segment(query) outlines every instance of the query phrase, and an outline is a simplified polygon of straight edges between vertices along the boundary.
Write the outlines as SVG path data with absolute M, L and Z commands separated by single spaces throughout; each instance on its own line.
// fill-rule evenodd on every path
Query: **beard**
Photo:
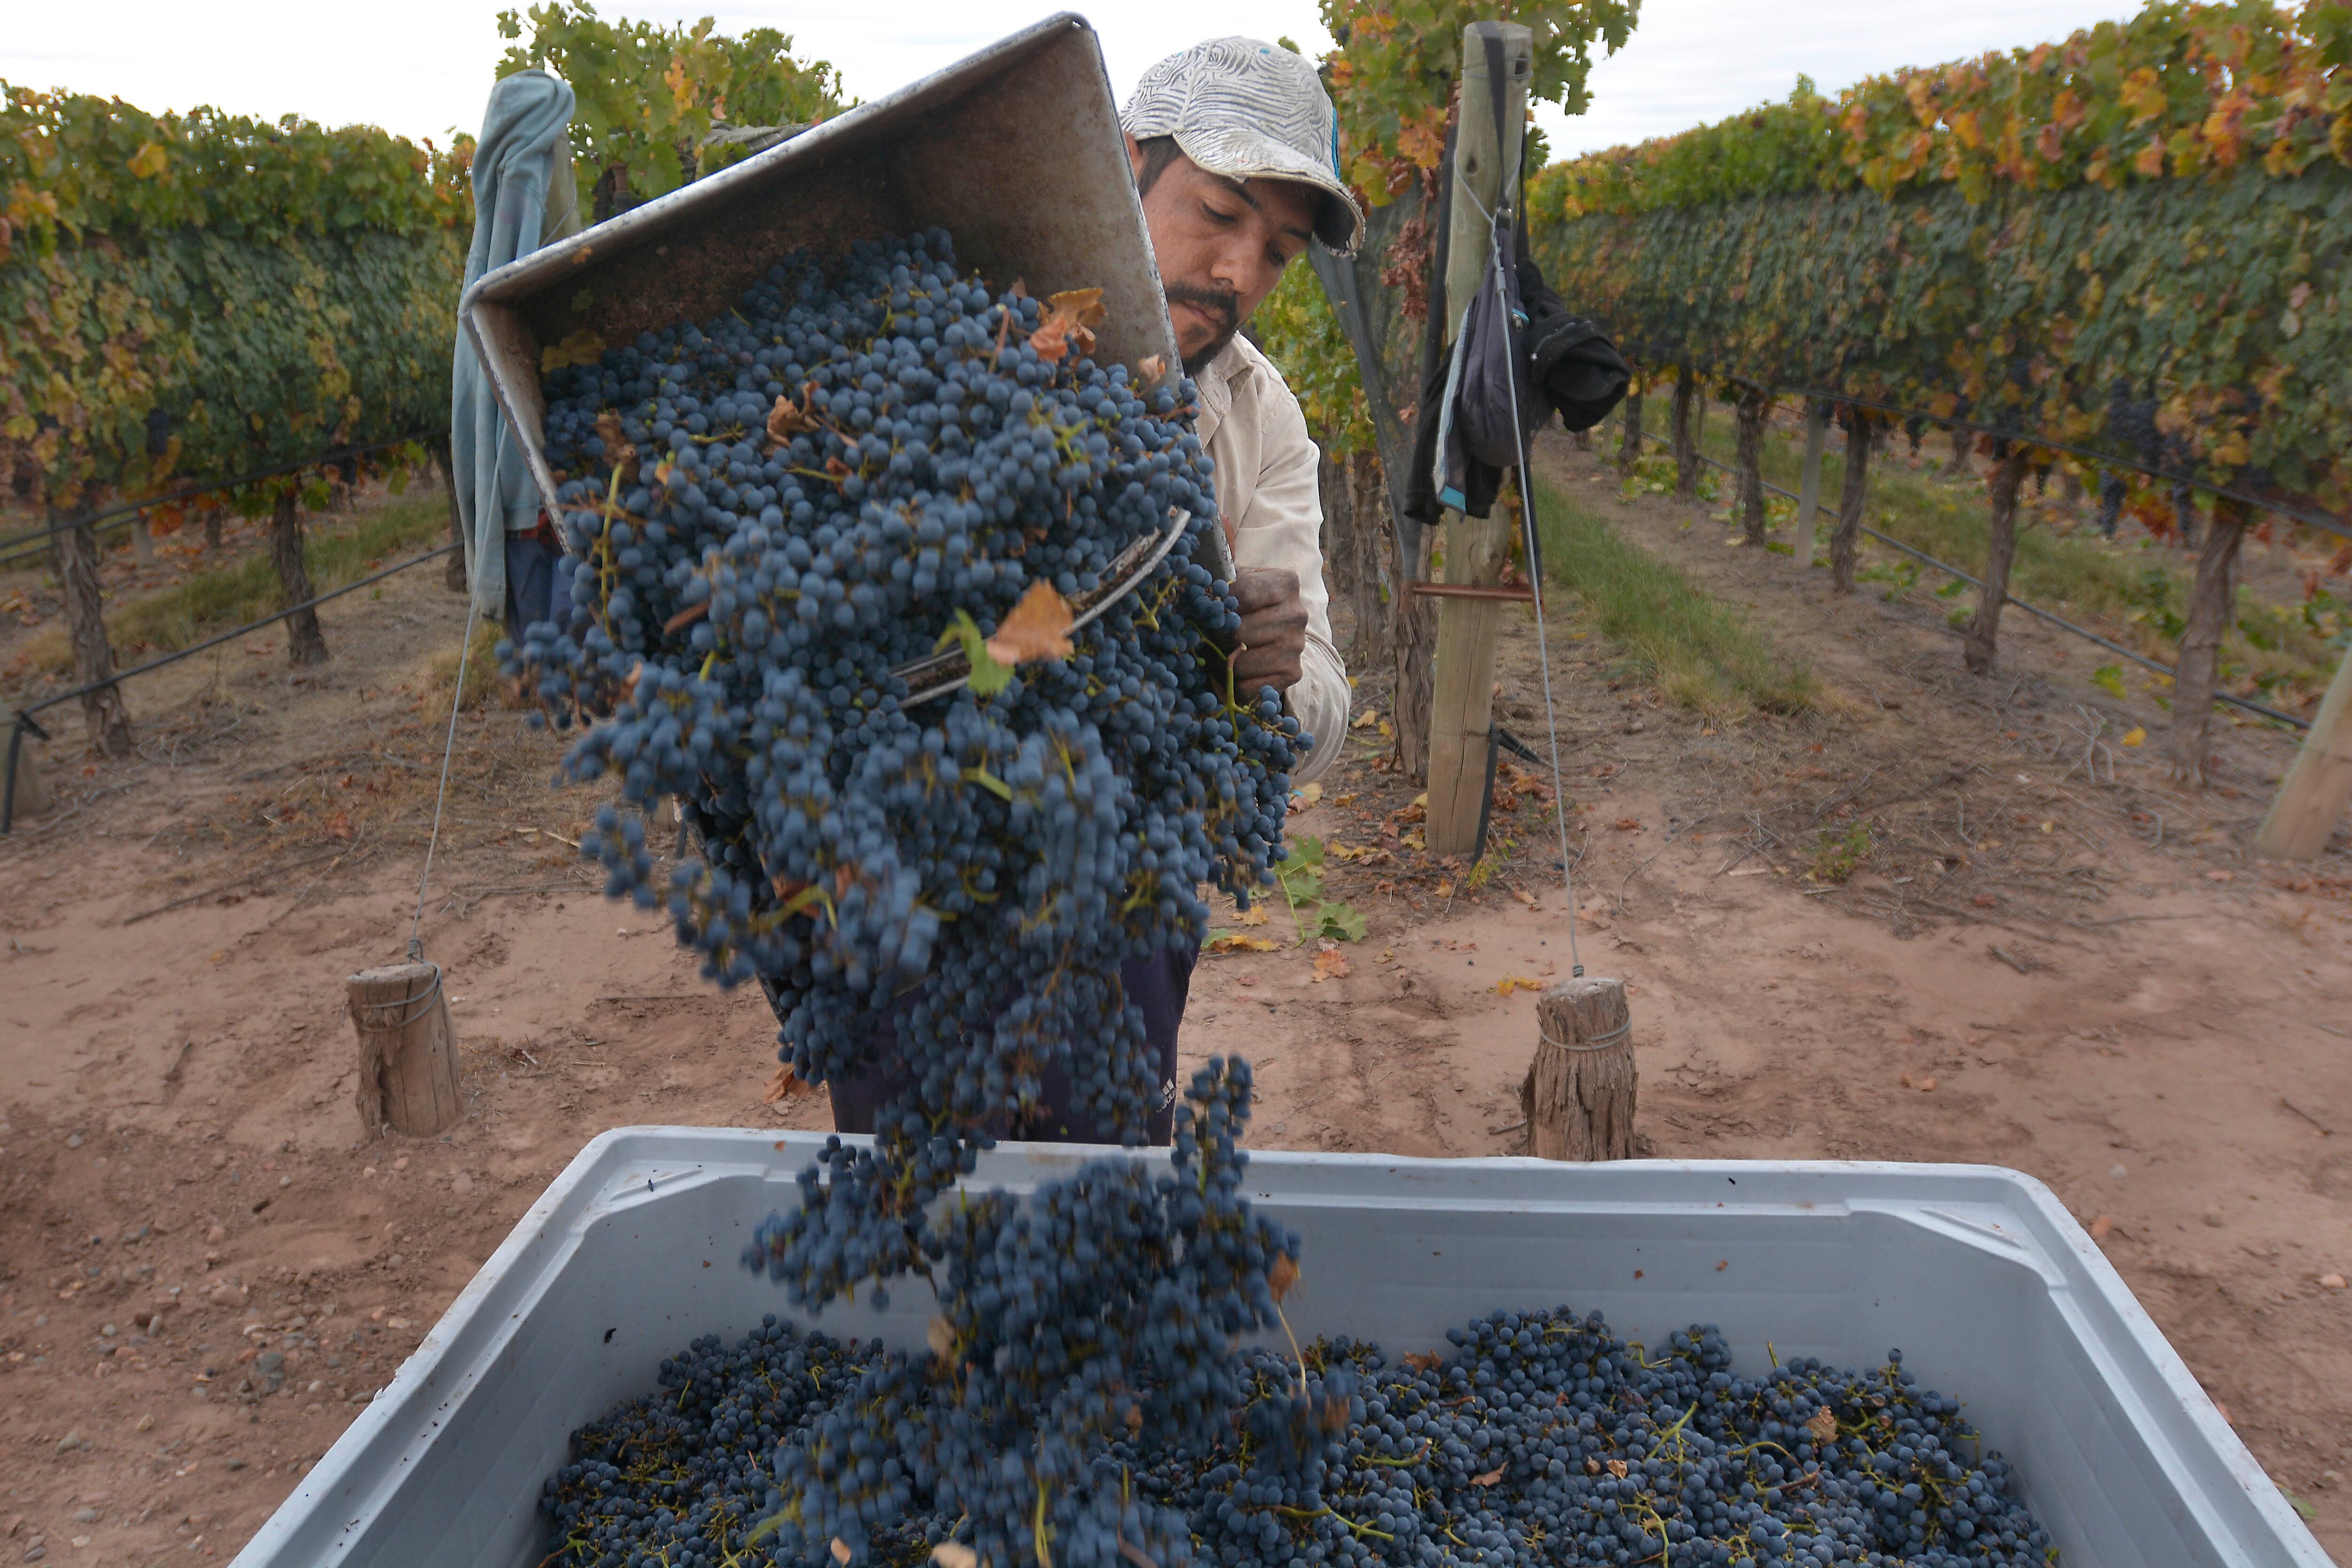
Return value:
M 1199 353 L 1182 355 L 1181 363 L 1185 375 L 1197 376 L 1237 335 L 1241 324 L 1238 297 L 1229 292 L 1184 283 L 1167 283 L 1163 289 L 1170 305 L 1188 304 L 1222 323 L 1210 341 Z

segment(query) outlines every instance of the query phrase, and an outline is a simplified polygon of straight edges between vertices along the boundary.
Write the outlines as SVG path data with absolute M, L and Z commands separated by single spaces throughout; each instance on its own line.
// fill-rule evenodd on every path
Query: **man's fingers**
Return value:
M 1271 607 L 1299 598 L 1299 578 L 1294 571 L 1272 568 L 1253 568 L 1238 572 L 1231 585 L 1238 605 L 1245 616 L 1253 610 Z

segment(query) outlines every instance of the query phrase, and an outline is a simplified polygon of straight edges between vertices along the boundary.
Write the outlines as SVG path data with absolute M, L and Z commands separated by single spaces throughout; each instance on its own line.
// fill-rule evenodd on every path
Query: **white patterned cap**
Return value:
M 1361 234 L 1363 215 L 1339 173 L 1337 114 L 1312 64 L 1290 50 L 1246 37 L 1230 37 L 1205 41 L 1160 61 L 1145 73 L 1121 112 L 1122 128 L 1137 140 L 1171 135 L 1186 156 L 1204 170 L 1236 181 L 1263 177 L 1313 184 L 1323 195 L 1315 226 L 1318 238 L 1338 254 L 1353 255 Z

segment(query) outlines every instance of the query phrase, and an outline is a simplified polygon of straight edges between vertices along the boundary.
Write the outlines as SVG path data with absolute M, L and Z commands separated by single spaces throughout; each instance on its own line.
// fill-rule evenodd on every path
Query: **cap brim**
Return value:
M 1316 237 L 1339 256 L 1352 256 L 1360 242 L 1365 219 L 1352 194 L 1329 167 L 1283 142 L 1252 129 L 1227 126 L 1210 131 L 1188 130 L 1172 132 L 1179 147 L 1198 167 L 1233 180 L 1274 179 L 1310 184 L 1321 195 L 1315 224 Z

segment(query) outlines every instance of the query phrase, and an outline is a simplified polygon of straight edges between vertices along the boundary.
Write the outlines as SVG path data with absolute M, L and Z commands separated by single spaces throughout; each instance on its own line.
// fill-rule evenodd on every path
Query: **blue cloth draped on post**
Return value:
M 572 88 L 548 72 L 524 71 L 499 80 L 491 91 L 472 166 L 477 217 L 465 273 L 465 285 L 578 227 L 566 132 L 576 101 Z M 506 603 L 506 534 L 532 528 L 541 504 L 518 440 L 505 421 L 488 377 L 461 321 L 454 349 L 450 467 L 465 530 L 473 606 L 483 617 L 504 618 Z

